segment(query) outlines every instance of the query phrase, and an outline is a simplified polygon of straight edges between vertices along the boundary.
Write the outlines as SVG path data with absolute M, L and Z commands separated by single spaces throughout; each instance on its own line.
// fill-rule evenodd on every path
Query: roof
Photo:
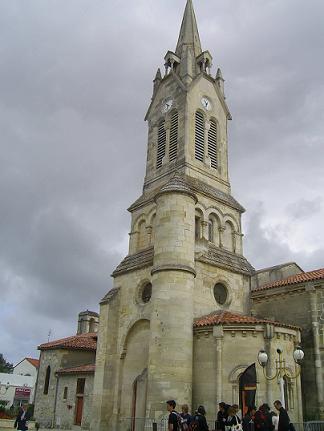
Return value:
M 32 364 L 35 368 L 39 368 L 39 361 L 40 363 L 39 359 L 31 358 L 25 358 L 26 360 Z
M 297 326 L 290 325 L 272 320 L 258 318 L 250 315 L 244 315 L 227 311 L 216 311 L 209 314 L 196 319 L 195 318 L 194 324 L 194 328 L 205 327 L 219 325 L 244 324 L 271 324 L 275 326 L 285 327 L 293 329 L 298 329 Z
M 305 272 L 287 277 L 287 278 L 266 284 L 255 289 L 252 291 L 257 291 L 270 289 L 278 287 L 297 284 L 302 283 L 324 279 L 324 268 L 319 269 L 308 272 Z
M 95 364 L 85 364 L 87 365 L 82 365 L 74 367 L 58 369 L 57 374 L 65 375 L 68 374 L 87 374 L 94 373 L 95 371 Z
M 179 37 L 176 49 L 176 54 L 180 57 L 182 54 L 184 47 L 191 46 L 193 49 L 196 58 L 202 51 L 198 29 L 195 15 L 192 3 L 192 0 L 187 0 L 184 14 L 181 26 Z
M 88 315 L 96 317 L 99 317 L 99 314 L 96 312 L 88 310 L 86 310 L 81 312 L 80 311 L 79 316 L 86 315 Z
M 65 338 L 52 341 L 47 343 L 42 344 L 37 348 L 40 350 L 63 349 L 79 350 L 96 351 L 97 339 L 97 333 L 84 333 L 73 336 Z

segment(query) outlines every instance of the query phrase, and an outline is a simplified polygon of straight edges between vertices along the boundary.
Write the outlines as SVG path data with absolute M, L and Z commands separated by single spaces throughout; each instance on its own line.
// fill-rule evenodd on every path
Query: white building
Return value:
M 20 405 L 24 403 L 33 403 L 39 362 L 38 359 L 28 358 L 24 358 L 15 366 L 12 374 L 4 373 L 0 373 L 0 403 L 6 405 L 6 407 Z

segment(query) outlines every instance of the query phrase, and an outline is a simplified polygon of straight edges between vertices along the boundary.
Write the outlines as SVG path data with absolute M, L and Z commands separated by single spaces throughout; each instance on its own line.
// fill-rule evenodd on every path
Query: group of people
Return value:
M 239 407 L 236 405 L 230 406 L 223 402 L 219 403 L 219 409 L 215 429 L 222 431 L 236 430 L 251 431 L 295 431 L 287 412 L 282 405 L 281 400 L 277 400 L 274 402 L 274 406 L 278 413 L 278 414 L 271 410 L 268 404 L 264 403 L 258 409 L 254 406 L 249 406 L 247 411 L 242 419 L 239 413 Z
M 269 405 L 265 403 L 261 405 L 258 410 L 255 406 L 250 406 L 243 417 L 240 413 L 238 404 L 229 405 L 224 402 L 219 403 L 219 410 L 217 414 L 217 418 L 215 424 L 215 430 L 220 431 L 295 431 L 293 426 L 286 411 L 282 405 L 281 401 L 277 400 L 273 403 L 275 408 L 278 412 L 278 415 L 270 409 Z M 176 402 L 170 399 L 167 403 L 167 409 L 169 413 L 168 422 L 168 431 L 210 431 L 206 419 L 206 410 L 201 404 L 193 415 L 189 414 L 189 409 L 187 404 L 181 405 L 181 413 L 176 412 Z

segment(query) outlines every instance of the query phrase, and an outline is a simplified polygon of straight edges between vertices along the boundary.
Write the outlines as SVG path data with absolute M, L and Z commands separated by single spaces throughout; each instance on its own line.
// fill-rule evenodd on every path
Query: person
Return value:
M 228 415 L 225 424 L 225 431 L 227 430 L 231 430 L 234 425 L 234 427 L 240 424 L 241 422 L 237 415 L 236 416 L 236 411 L 235 407 L 231 406 L 228 409 Z
M 14 424 L 14 428 L 17 428 L 17 430 L 24 431 L 28 430 L 28 424 L 27 422 L 30 418 L 30 416 L 27 410 L 28 409 L 28 405 L 27 404 L 23 404 L 19 410 L 19 411 Z
M 270 408 L 269 408 L 268 404 L 262 404 L 259 408 L 255 415 L 254 423 L 255 425 L 255 430 L 258 431 L 271 431 L 273 430 L 272 419 L 269 412 L 270 412 Z
M 257 410 L 255 406 L 249 406 L 247 412 L 244 417 L 242 421 L 242 423 L 243 431 L 254 431 L 254 420 L 256 412 L 256 410 Z
M 217 414 L 217 417 L 215 427 L 216 430 L 225 431 L 225 425 L 227 417 L 227 413 L 229 406 L 224 402 L 220 402 L 219 405 L 219 410 Z
M 185 404 L 181 406 L 181 411 L 180 415 L 182 418 L 182 430 L 185 431 L 189 429 L 189 427 L 191 420 L 192 417 L 191 416 L 189 413 L 189 408 L 187 404 Z
M 232 406 L 235 410 L 235 414 L 239 419 L 241 423 L 242 420 L 242 416 L 239 406 L 237 404 L 233 404 L 233 406 Z
M 205 417 L 206 413 L 204 406 L 200 405 L 197 410 L 195 414 L 192 418 L 191 425 L 194 429 L 196 431 L 209 431 L 209 428 Z
M 274 406 L 279 412 L 278 431 L 289 431 L 290 429 L 290 419 L 287 412 L 283 406 L 280 400 L 276 400 L 274 403 Z
M 180 415 L 175 411 L 176 404 L 175 400 L 170 400 L 166 402 L 168 412 L 170 413 L 168 419 L 168 431 L 180 431 L 179 426 L 179 417 Z

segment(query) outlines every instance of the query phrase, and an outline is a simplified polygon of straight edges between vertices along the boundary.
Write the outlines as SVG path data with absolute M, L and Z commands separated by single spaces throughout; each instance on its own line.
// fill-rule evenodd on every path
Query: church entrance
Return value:
M 133 393 L 132 406 L 131 431 L 143 431 L 145 424 L 146 407 L 147 387 L 147 369 L 145 369 L 141 375 L 136 378 L 133 384 Z
M 243 417 L 247 413 L 248 407 L 256 405 L 255 404 L 256 390 L 257 386 L 256 381 L 256 371 L 255 364 L 251 364 L 241 375 L 239 379 L 240 395 L 240 405 Z

